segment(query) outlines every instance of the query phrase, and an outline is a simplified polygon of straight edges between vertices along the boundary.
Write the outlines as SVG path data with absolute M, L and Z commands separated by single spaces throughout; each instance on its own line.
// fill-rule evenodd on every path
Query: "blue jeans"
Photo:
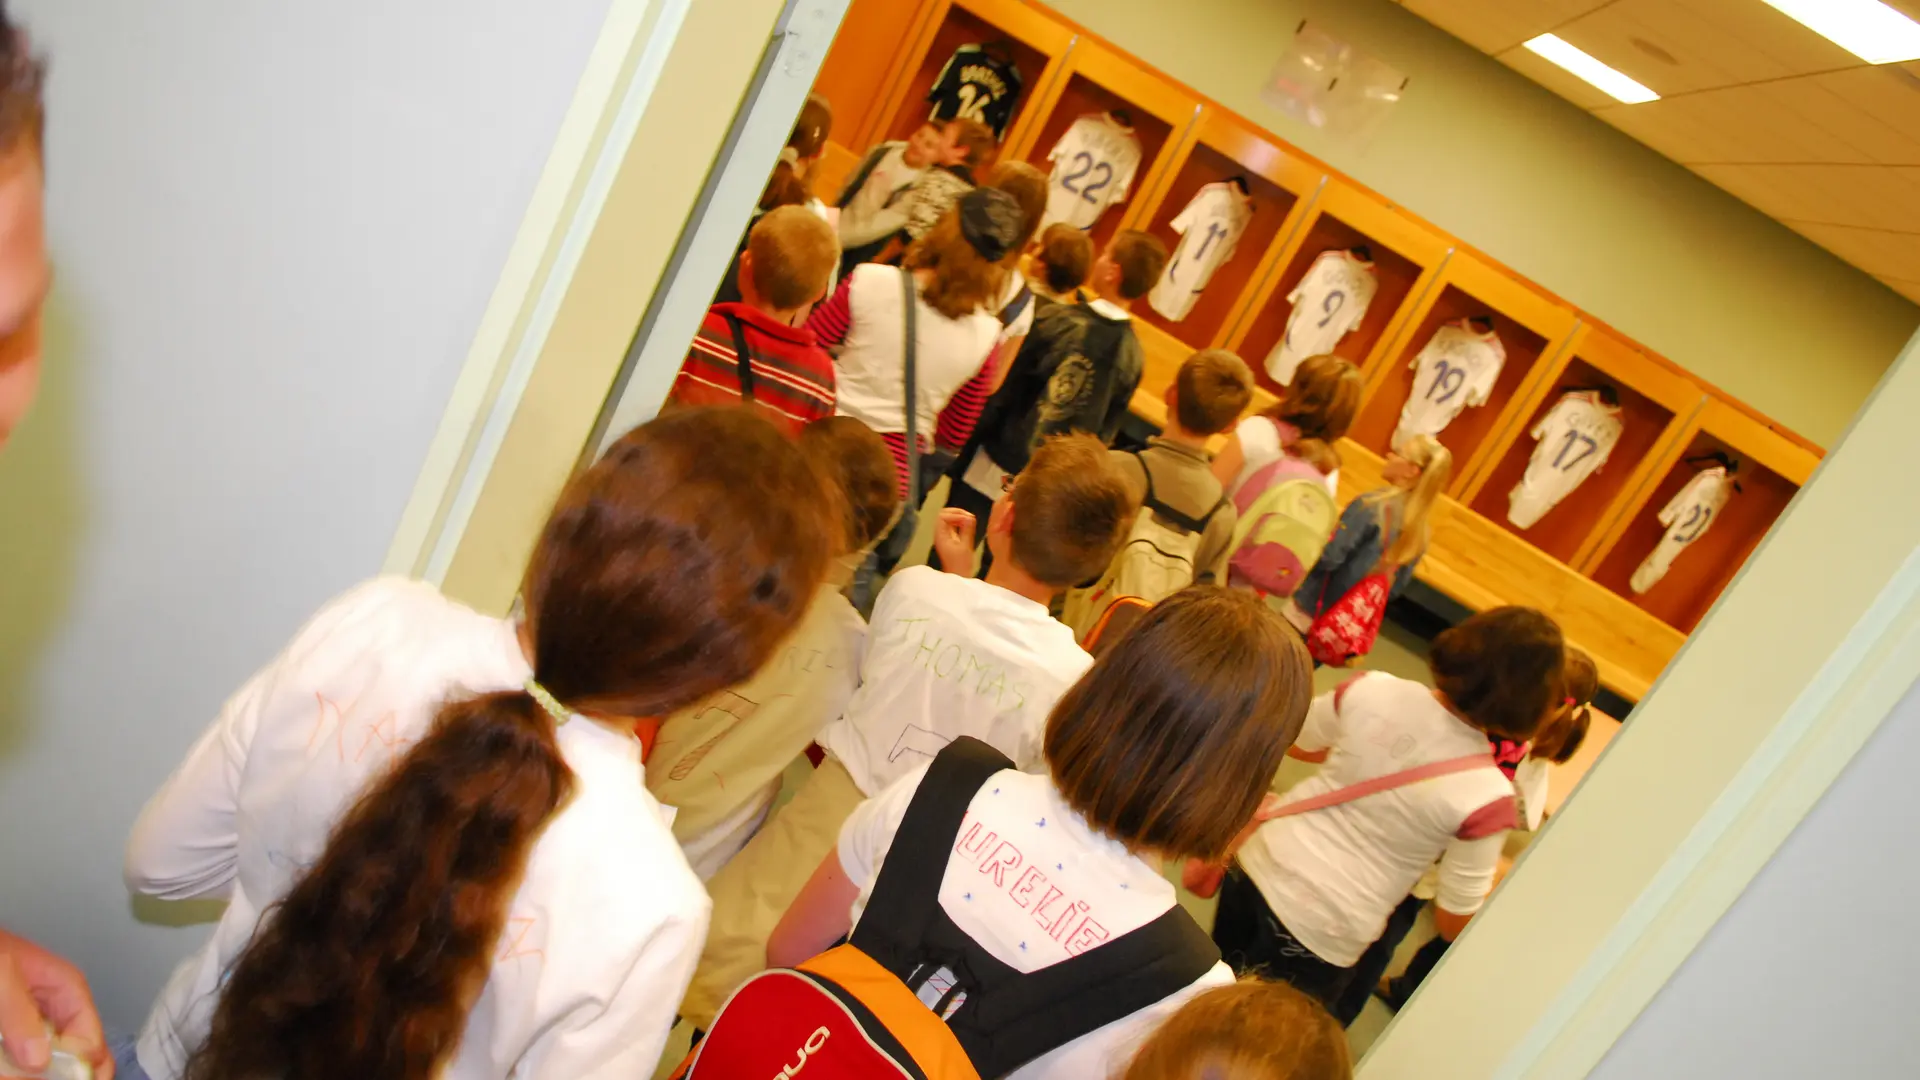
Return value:
M 115 1080 L 151 1080 L 137 1059 L 138 1035 L 129 1035 L 109 1036 L 109 1048 L 115 1063 Z

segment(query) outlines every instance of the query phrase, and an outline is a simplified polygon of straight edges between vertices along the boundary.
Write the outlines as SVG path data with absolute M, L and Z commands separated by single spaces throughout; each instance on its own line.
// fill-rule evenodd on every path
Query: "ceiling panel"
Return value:
M 1486 52 L 1499 53 L 1587 13 L 1605 6 L 1608 0 L 1400 0 L 1403 6 Z
M 1556 30 L 1561 37 L 1664 95 L 1856 67 L 1858 60 L 1759 0 L 1617 0 Z
M 1872 67 L 1758 0 L 1401 0 L 1407 7 L 1852 263 L 1909 297 L 1920 301 L 1920 62 Z M 1526 39 L 1549 30 L 1663 95 L 1657 102 L 1627 106 L 1517 46 Z M 1920 0 L 1886 0 L 1919 20 Z

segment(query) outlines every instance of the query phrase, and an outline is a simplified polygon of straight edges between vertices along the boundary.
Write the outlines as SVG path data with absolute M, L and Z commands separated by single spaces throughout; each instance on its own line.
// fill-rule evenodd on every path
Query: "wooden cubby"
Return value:
M 1341 339 L 1333 353 L 1367 370 L 1400 327 L 1409 303 L 1424 293 L 1452 248 L 1445 238 L 1396 213 L 1394 209 L 1336 179 L 1328 180 L 1293 237 L 1272 254 L 1266 278 L 1237 330 L 1229 337 L 1229 345 L 1253 367 L 1260 385 L 1277 394 L 1283 389 L 1268 376 L 1265 362 L 1284 334 L 1293 308 L 1287 297 L 1322 253 L 1365 245 L 1372 253 L 1377 289 L 1361 325 Z
M 1415 393 L 1413 363 L 1441 327 L 1475 316 L 1489 316 L 1507 356 L 1486 404 L 1465 408 L 1438 437 L 1454 456 L 1455 476 L 1449 490 L 1462 491 L 1490 437 L 1507 426 L 1524 404 L 1522 398 L 1572 336 L 1579 320 L 1572 309 L 1468 254 L 1456 253 L 1408 316 L 1407 329 L 1371 375 L 1367 401 L 1348 437 L 1377 453 L 1386 454 L 1406 401 Z
M 1170 180 L 1153 196 L 1145 227 L 1175 252 L 1183 239 L 1171 226 L 1197 192 L 1207 185 L 1239 177 L 1247 182 L 1254 212 L 1232 258 L 1219 266 L 1184 319 L 1168 320 L 1144 301 L 1134 309 L 1138 318 L 1163 330 L 1194 350 L 1224 343 L 1231 321 L 1257 283 L 1256 274 L 1269 250 L 1286 239 L 1304 215 L 1307 202 L 1324 179 L 1324 170 L 1275 146 L 1262 135 L 1213 110 L 1201 117 L 1196 137 L 1179 159 L 1169 163 Z
M 966 44 L 1005 43 L 1022 78 L 1022 91 L 1002 140 L 1015 136 L 1033 101 L 1044 95 L 1049 77 L 1072 45 L 1074 35 L 1051 20 L 1041 17 L 1029 7 L 1000 0 L 950 0 L 931 22 L 930 35 L 917 63 L 908 68 L 902 97 L 884 124 L 869 141 L 903 140 L 927 120 L 932 109 L 925 99 L 954 50 Z
M 1199 106 L 1195 98 L 1158 79 L 1149 76 L 1122 57 L 1094 43 L 1080 42 L 1071 50 L 1061 72 L 1045 96 L 1033 105 L 1039 119 L 1022 130 L 1020 138 L 1009 141 L 1004 156 L 1023 158 L 1046 173 L 1054 167 L 1047 156 L 1077 118 L 1124 109 L 1142 150 L 1140 165 L 1122 203 L 1110 205 L 1088 232 L 1098 252 L 1122 227 L 1130 227 L 1161 184 L 1168 160 L 1184 149 L 1184 141 L 1190 137 Z
M 1719 402 L 1710 402 L 1677 445 L 1660 461 L 1657 480 L 1618 525 L 1594 560 L 1592 579 L 1682 632 L 1691 632 L 1811 474 L 1818 458 L 1752 418 Z M 1631 575 L 1668 530 L 1658 519 L 1659 513 L 1698 470 L 1686 460 L 1718 451 L 1726 453 L 1741 464 L 1735 476 L 1739 487 L 1707 532 L 1680 554 L 1665 577 L 1644 595 L 1635 595 L 1630 588 Z

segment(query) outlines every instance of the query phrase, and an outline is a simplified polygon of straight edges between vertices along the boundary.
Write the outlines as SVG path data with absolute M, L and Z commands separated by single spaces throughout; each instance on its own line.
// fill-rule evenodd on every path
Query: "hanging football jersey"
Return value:
M 1409 365 L 1415 372 L 1413 385 L 1390 445 L 1397 447 L 1415 435 L 1439 435 L 1465 408 L 1485 404 L 1495 386 L 1505 361 L 1505 347 L 1495 332 L 1479 333 L 1465 320 L 1440 327 Z
M 1176 322 L 1185 318 L 1217 269 L 1231 258 L 1253 215 L 1251 200 L 1230 182 L 1218 182 L 1203 186 L 1170 225 L 1181 238 L 1149 299 L 1154 311 Z
M 1725 467 L 1713 466 L 1698 473 L 1674 496 L 1660 513 L 1657 520 L 1668 528 L 1661 540 L 1631 576 L 1630 585 L 1633 593 L 1642 594 L 1653 588 L 1667 573 L 1676 557 L 1705 533 L 1727 504 L 1734 487 Z
M 1378 286 L 1370 263 L 1343 249 L 1321 252 L 1287 298 L 1293 306 L 1283 338 L 1266 360 L 1267 373 L 1279 384 L 1288 386 L 1299 363 L 1307 357 L 1329 353 L 1346 334 L 1360 325 Z
M 1522 479 L 1510 493 L 1509 522 L 1520 528 L 1529 528 L 1604 464 L 1623 431 L 1619 408 L 1605 404 L 1596 392 L 1586 391 L 1565 394 L 1533 428 L 1531 434 L 1538 442 Z
M 974 119 L 988 124 L 997 139 L 1002 137 L 1022 92 L 1023 80 L 1011 57 L 998 47 L 967 44 L 956 49 L 934 82 L 926 98 L 932 107 L 929 120 Z
M 1047 208 L 1041 227 L 1064 221 L 1082 229 L 1090 229 L 1109 206 L 1125 201 L 1143 155 L 1141 145 L 1133 130 L 1104 113 L 1083 116 L 1075 120 L 1047 156 L 1053 164 Z

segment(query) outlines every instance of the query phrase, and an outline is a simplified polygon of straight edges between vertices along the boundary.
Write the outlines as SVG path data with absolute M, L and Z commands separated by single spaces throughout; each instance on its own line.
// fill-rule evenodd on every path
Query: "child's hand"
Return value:
M 964 576 L 972 576 L 977 523 L 973 513 L 963 509 L 948 507 L 941 510 L 936 521 L 933 545 L 945 570 Z

